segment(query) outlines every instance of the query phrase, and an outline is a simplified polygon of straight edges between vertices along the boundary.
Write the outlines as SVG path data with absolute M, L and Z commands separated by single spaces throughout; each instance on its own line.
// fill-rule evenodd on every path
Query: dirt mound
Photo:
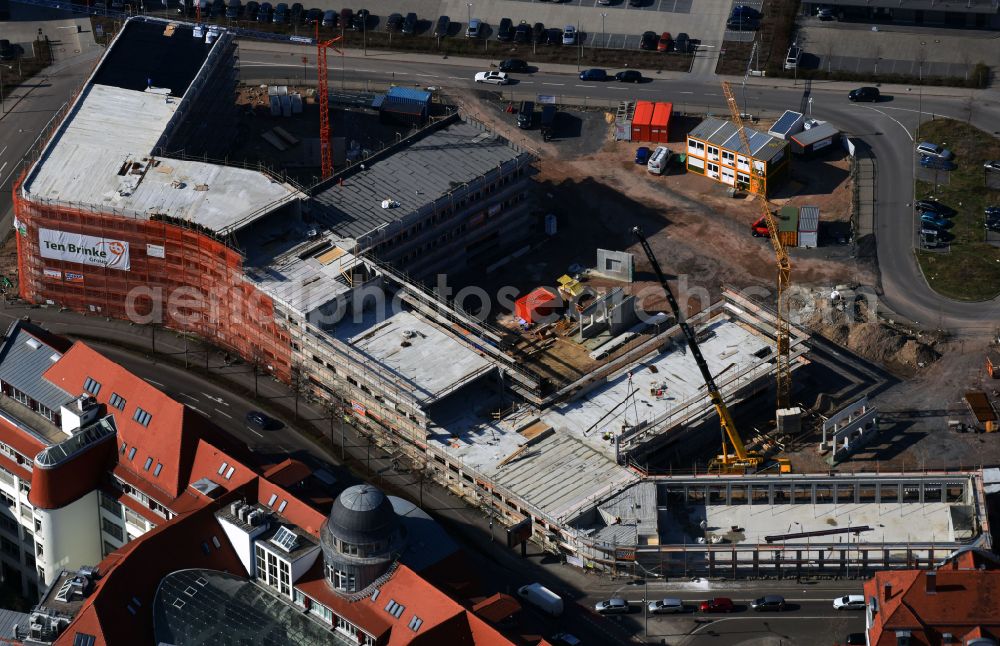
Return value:
M 871 361 L 881 364 L 898 373 L 911 374 L 937 360 L 940 356 L 934 346 L 935 340 L 917 338 L 908 331 L 881 321 L 873 320 L 866 315 L 864 308 L 859 308 L 857 316 L 853 317 L 839 309 L 820 308 L 805 322 L 807 328 Z

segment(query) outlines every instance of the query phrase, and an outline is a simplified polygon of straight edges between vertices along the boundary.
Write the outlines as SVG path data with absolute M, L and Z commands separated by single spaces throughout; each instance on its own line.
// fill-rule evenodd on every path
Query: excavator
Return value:
M 662 286 L 672 312 L 686 339 L 687 345 L 701 373 L 710 399 L 719 417 L 722 434 L 722 453 L 709 462 L 709 471 L 713 473 L 728 474 L 747 474 L 762 470 L 765 466 L 769 467 L 776 466 L 781 473 L 791 473 L 790 464 L 787 459 L 780 458 L 767 465 L 765 457 L 758 453 L 748 452 L 737 430 L 729 409 L 725 403 L 698 345 L 694 331 L 689 325 L 647 240 L 639 227 L 633 227 L 632 232 L 638 240 L 658 280 Z M 727 449 L 732 446 L 732 453 Z

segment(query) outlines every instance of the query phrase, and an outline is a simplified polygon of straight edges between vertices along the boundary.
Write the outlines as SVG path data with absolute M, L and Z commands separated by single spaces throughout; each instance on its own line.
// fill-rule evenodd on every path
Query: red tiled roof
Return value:
M 473 605 L 472 610 L 477 616 L 492 623 L 499 623 L 520 611 L 522 607 L 520 603 L 512 596 L 501 593 L 497 593 Z
M 96 398 L 98 402 L 106 404 L 108 412 L 114 415 L 120 441 L 126 441 L 128 449 L 137 448 L 133 461 L 136 470 L 141 469 L 147 458 L 153 458 L 153 464 L 162 463 L 163 467 L 159 476 L 153 476 L 153 469 L 141 476 L 176 497 L 187 487 L 185 466 L 190 465 L 195 441 L 192 433 L 183 434 L 186 413 L 185 407 L 145 381 L 84 344 L 77 341 L 62 357 L 45 372 L 44 377 L 55 385 L 70 393 L 81 394 L 87 377 L 91 377 L 102 385 Z M 137 406 L 151 414 L 149 425 L 145 427 L 133 420 Z M 125 409 L 121 412 L 107 403 L 114 392 L 126 400 Z
M 318 537 L 322 525 L 326 520 L 326 515 L 303 502 L 278 485 L 261 478 L 258 482 L 258 502 L 262 505 L 270 508 L 297 526 L 313 535 Z M 278 511 L 283 502 L 287 502 L 283 510 Z M 268 506 L 272 496 L 275 496 L 273 504 Z
M 390 615 L 380 615 L 367 599 L 353 602 L 331 590 L 324 579 L 322 557 L 320 557 L 308 571 L 295 583 L 295 587 L 303 592 L 307 596 L 329 608 L 337 614 L 347 619 L 377 639 L 381 638 L 390 628 Z
M 244 576 L 245 571 L 238 557 L 214 517 L 214 511 L 231 500 L 227 498 L 192 513 L 179 517 L 131 542 L 104 559 L 99 566 L 100 575 L 94 589 L 75 618 L 54 643 L 59 646 L 70 646 L 77 631 L 97 636 L 97 644 L 152 644 L 154 595 L 160 582 L 167 574 L 181 569 L 196 568 L 214 569 Z M 220 548 L 214 547 L 212 536 L 219 538 Z M 134 596 L 140 603 L 137 609 L 131 601 Z M 137 611 L 134 615 L 127 609 L 130 604 Z M 202 548 L 208 546 L 208 555 Z
M 32 472 L 31 489 L 28 497 L 33 506 L 44 509 L 57 509 L 63 507 L 99 487 L 103 475 L 114 462 L 114 442 L 112 437 L 82 449 L 81 453 L 50 468 L 34 467 Z
M 0 441 L 26 456 L 33 459 L 45 446 L 42 442 L 31 435 L 19 429 L 0 416 Z
M 306 479 L 312 472 L 310 468 L 301 461 L 289 458 L 265 470 L 263 474 L 265 478 L 282 487 L 290 487 Z
M 896 646 L 896 630 L 910 630 L 913 642 L 919 644 L 940 644 L 942 633 L 950 633 L 957 638 L 978 629 L 985 636 L 1000 637 L 1000 568 L 979 569 L 978 565 L 988 566 L 978 561 L 973 553 L 967 551 L 935 570 L 934 592 L 928 592 L 928 572 L 923 570 L 881 571 L 864 584 L 865 598 L 877 598 L 878 606 L 869 635 L 871 646 Z M 891 586 L 889 597 L 886 596 L 886 585 Z

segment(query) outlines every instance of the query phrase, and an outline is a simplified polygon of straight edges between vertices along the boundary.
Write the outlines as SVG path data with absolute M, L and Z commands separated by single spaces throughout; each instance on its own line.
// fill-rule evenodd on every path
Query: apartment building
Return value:
M 698 173 L 716 181 L 758 195 L 767 196 L 790 175 L 790 158 L 788 142 L 748 128 L 746 132 L 750 150 L 745 150 L 737 126 L 731 122 L 709 117 L 695 127 L 687 136 L 687 171 Z

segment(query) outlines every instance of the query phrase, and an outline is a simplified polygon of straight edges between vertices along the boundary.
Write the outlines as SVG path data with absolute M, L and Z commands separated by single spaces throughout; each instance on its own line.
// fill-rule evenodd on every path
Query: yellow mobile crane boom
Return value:
M 776 392 L 777 409 L 789 407 L 791 384 L 790 351 L 790 331 L 786 310 L 787 306 L 785 294 L 790 284 L 790 260 L 784 245 L 780 239 L 777 223 L 770 208 L 764 188 L 764 180 L 752 166 L 751 151 L 739 108 L 729 83 L 723 80 L 722 86 L 733 120 L 737 127 L 750 170 L 751 191 L 759 196 L 758 204 L 766 224 L 775 253 L 777 269 L 776 338 L 777 351 L 776 370 L 777 385 Z
M 733 420 L 698 345 L 693 329 L 687 324 L 686 319 L 648 242 L 638 226 L 631 230 L 642 246 L 643 250 L 664 290 L 668 303 L 677 322 L 685 336 L 689 348 L 701 373 L 710 399 L 719 417 L 723 435 L 722 439 L 723 453 L 710 463 L 709 470 L 727 473 L 742 473 L 756 471 L 763 460 L 761 455 L 747 452 L 741 438 L 738 433 Z M 728 452 L 726 444 L 727 438 L 733 449 L 732 455 Z

